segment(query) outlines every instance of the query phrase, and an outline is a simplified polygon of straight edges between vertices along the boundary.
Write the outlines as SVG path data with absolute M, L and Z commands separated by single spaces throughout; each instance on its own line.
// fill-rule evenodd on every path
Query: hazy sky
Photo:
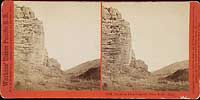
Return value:
M 22 6 L 26 6 L 31 8 L 35 13 L 36 17 L 43 22 L 44 29 L 45 35 L 45 47 L 47 48 L 48 54 L 49 56 L 54 58 L 57 59 L 62 66 L 62 69 L 67 69 L 88 61 L 101 58 L 100 57 L 100 4 L 96 2 L 41 2 L 18 2 L 16 1 L 15 3 Z
M 172 63 L 188 59 L 189 51 L 189 2 L 176 3 L 164 2 L 157 3 L 145 2 L 129 2 L 127 3 L 120 2 L 116 3 L 103 3 L 104 6 L 117 8 L 121 13 L 123 18 L 129 22 L 132 34 L 133 42 L 133 48 L 137 59 L 142 59 L 149 66 L 149 70 L 153 71 L 160 68 Z M 43 22 L 45 35 L 45 47 L 47 48 L 49 56 L 57 59 L 62 65 L 63 69 L 67 69 L 75 66 L 87 61 L 99 58 L 100 42 L 100 2 L 19 2 L 18 0 L 17 4 L 26 6 L 31 8 L 35 13 L 38 18 Z
M 148 67 L 150 71 L 153 71 L 162 67 L 164 67 L 169 64 L 179 61 L 188 59 L 189 51 L 189 2 L 182 2 L 177 3 L 173 2 L 174 3 L 166 2 L 155 3 L 149 2 L 138 2 L 134 3 L 129 2 L 127 3 L 119 2 L 117 3 L 104 3 L 102 4 L 106 7 L 110 7 L 117 8 L 121 13 L 123 18 L 129 22 L 132 34 L 133 40 L 133 46 L 136 58 L 138 59 L 142 59 L 149 67 Z

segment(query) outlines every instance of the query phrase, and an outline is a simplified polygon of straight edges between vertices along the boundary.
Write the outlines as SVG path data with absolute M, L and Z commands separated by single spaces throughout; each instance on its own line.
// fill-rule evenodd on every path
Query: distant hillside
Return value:
M 188 60 L 184 60 L 184 61 L 177 62 L 169 65 L 154 72 L 153 71 L 153 75 L 159 76 L 162 77 L 167 77 L 167 76 L 172 74 L 176 72 L 178 70 L 183 69 L 187 69 L 189 66 L 189 61 Z
M 188 75 L 189 77 L 188 73 L 188 69 L 180 69 L 178 70 L 172 74 L 164 78 L 165 79 L 169 80 L 170 81 L 188 81 Z
M 73 78 L 88 79 L 93 79 L 97 80 L 100 79 L 100 69 L 99 71 L 100 67 L 100 61 L 99 59 L 95 59 L 97 60 L 88 61 L 84 63 L 74 67 L 70 69 L 65 71 L 64 73 L 67 79 L 68 78 Z

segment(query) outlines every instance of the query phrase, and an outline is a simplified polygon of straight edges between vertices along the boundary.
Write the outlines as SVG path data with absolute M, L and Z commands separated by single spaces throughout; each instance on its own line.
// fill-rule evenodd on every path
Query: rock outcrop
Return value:
M 148 65 L 146 65 L 144 61 L 140 60 L 136 60 L 136 68 L 140 69 L 145 70 L 147 71 L 148 69 Z
M 27 7 L 14 5 L 14 61 L 15 59 L 14 68 L 14 88 L 17 90 L 88 90 L 99 89 L 100 84 L 99 80 L 100 80 L 99 60 L 95 61 L 95 65 L 85 66 L 87 70 L 84 71 L 86 72 L 81 73 L 81 67 L 80 69 L 76 68 L 78 72 L 72 75 L 76 76 L 74 77 L 80 81 L 74 83 L 71 77 L 67 76 L 63 70 L 61 70 L 61 66 L 57 60 L 53 58 L 48 58 L 48 53 L 45 47 L 44 42 L 45 33 L 44 32 L 42 22 L 36 17 L 35 16 L 34 12 L 29 8 Z
M 42 23 L 39 19 L 36 18 L 34 13 L 30 8 L 22 6 L 19 6 L 15 5 L 14 8 L 14 50 L 15 68 L 14 66 L 15 71 L 14 75 L 15 77 L 14 81 L 16 90 L 17 89 L 45 89 L 45 85 L 47 85 L 50 80 L 54 80 L 54 82 L 62 79 L 60 78 L 63 77 L 63 71 L 59 68 L 61 67 L 57 60 L 48 57 L 48 53 L 45 47 L 44 42 L 44 32 L 43 28 Z
M 125 21 L 120 13 L 117 9 L 111 7 L 109 8 L 103 7 L 102 10 L 102 65 L 103 69 L 102 73 L 103 79 L 103 83 L 106 87 L 113 86 L 114 86 L 113 83 L 120 83 L 121 79 L 124 78 L 131 79 L 142 78 L 148 75 L 149 74 L 147 66 L 142 60 L 136 60 L 132 46 L 132 39 L 129 22 Z
M 134 55 L 132 51 L 131 38 L 131 34 L 129 24 L 128 22 L 124 20 L 118 10 L 114 8 L 104 8 L 103 6 L 102 13 L 102 32 L 103 30 L 102 39 L 102 46 L 103 62 L 106 62 L 106 64 L 116 66 L 129 66 L 131 61 L 131 58 L 135 56 Z
M 43 29 L 42 22 L 36 18 L 30 8 L 26 7 L 22 7 L 18 6 L 15 5 L 14 20 L 15 24 L 14 25 L 14 44 L 15 48 L 14 49 L 14 53 L 15 59 L 19 59 L 33 64 L 36 65 L 43 65 L 47 64 L 48 56 L 47 52 L 44 46 L 44 33 Z

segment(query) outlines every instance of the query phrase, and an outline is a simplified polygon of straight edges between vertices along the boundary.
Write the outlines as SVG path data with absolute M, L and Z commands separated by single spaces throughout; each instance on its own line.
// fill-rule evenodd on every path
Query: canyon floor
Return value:
M 21 63 L 15 63 L 15 89 L 18 90 L 99 90 L 100 88 L 100 79 L 99 60 L 97 59 L 98 60 L 89 61 L 79 65 L 71 69 L 64 71 L 60 70 L 59 71 L 57 67 L 53 68 L 52 67 L 47 68 L 43 66 L 38 67 L 32 66 L 29 65 L 31 64 Z M 157 71 L 151 73 L 147 76 L 144 78 L 140 78 L 132 77 L 132 79 L 129 79 L 125 77 L 120 77 L 122 76 L 118 75 L 118 81 L 112 81 L 112 86 L 108 87 L 103 84 L 103 90 L 149 90 L 170 91 L 187 91 L 188 89 L 188 72 L 187 67 L 188 61 L 182 61 L 165 67 Z M 142 74 L 140 73 L 134 73 L 137 74 Z
M 15 61 L 15 65 L 14 82 L 14 86 L 15 90 L 99 90 L 100 87 L 99 60 L 92 60 L 94 61 L 89 61 L 79 65 L 71 69 L 65 71 L 61 70 L 58 64 L 53 61 L 55 63 L 51 64 L 48 64 L 48 66 L 37 66 L 30 64 L 25 63 L 27 62 L 19 61 Z
M 104 90 L 149 90 L 166 91 L 187 91 L 188 89 L 188 82 L 184 81 L 180 82 L 176 82 L 165 80 L 160 80 L 158 77 L 150 76 L 148 78 L 135 80 L 134 81 L 130 80 L 124 80 L 120 82 L 116 83 L 115 82 L 115 87 L 111 88 L 108 88 L 104 87 Z

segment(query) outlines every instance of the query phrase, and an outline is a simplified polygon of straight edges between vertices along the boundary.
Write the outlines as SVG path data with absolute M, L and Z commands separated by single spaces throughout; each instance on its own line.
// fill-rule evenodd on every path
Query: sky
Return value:
M 130 23 L 130 25 L 133 41 L 132 45 L 134 50 L 135 55 L 137 59 L 141 59 L 148 65 L 149 71 L 154 71 L 161 68 L 178 61 L 187 60 L 189 59 L 189 2 L 158 2 L 135 2 L 137 3 L 131 2 L 125 3 L 121 2 L 119 3 L 115 2 L 107 3 L 106 2 L 102 4 L 106 7 L 110 7 L 117 8 L 122 15 L 123 18 Z
M 123 18 L 130 23 L 130 27 L 132 35 L 132 44 L 136 58 L 144 61 L 148 65 L 149 71 L 154 71 L 161 68 L 178 61 L 187 60 L 189 56 L 189 2 L 183 2 L 179 3 L 173 2 L 174 3 L 168 2 L 130 2 L 126 3 L 122 2 L 110 2 L 108 3 L 104 2 L 103 5 L 107 7 L 113 7 L 118 9 L 122 15 Z M 37 18 L 43 22 L 44 29 L 45 35 L 45 46 L 47 49 L 49 56 L 54 58 L 58 60 L 64 70 L 68 69 L 85 62 L 91 60 L 100 58 L 100 2 L 35 2 L 25 2 L 15 1 L 18 5 L 30 7 L 34 11 Z
M 57 59 L 60 64 L 62 69 L 65 70 L 76 66 L 87 61 L 101 58 L 100 57 L 100 11 L 100 4 L 96 2 L 40 2 L 25 2 L 15 1 L 15 4 L 19 4 L 17 5 L 22 6 L 30 7 L 34 12 L 37 18 L 43 22 L 43 24 L 45 35 L 45 46 L 48 52 L 49 57 L 51 57 Z

